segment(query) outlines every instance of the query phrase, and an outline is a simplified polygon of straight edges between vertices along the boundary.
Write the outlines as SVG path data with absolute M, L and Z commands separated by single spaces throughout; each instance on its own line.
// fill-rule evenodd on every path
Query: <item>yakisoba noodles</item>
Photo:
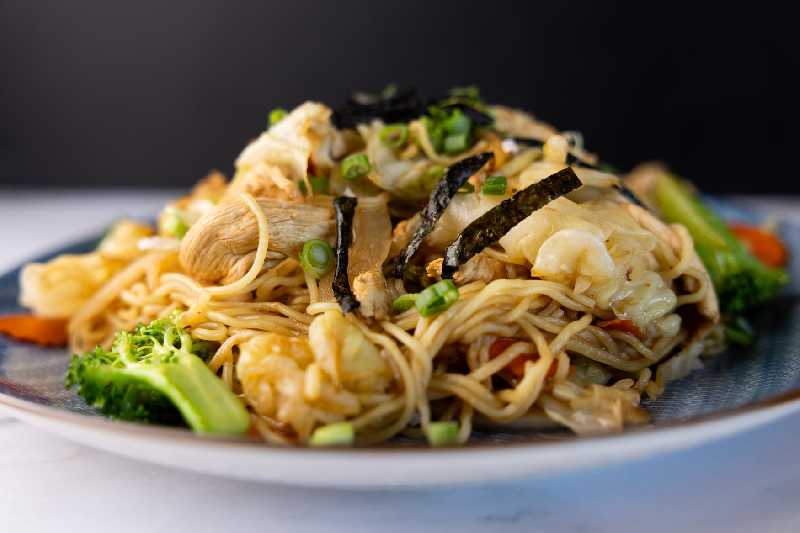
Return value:
M 67 317 L 72 350 L 79 353 L 110 343 L 115 333 L 170 315 L 195 339 L 215 343 L 207 365 L 249 407 L 254 428 L 269 442 L 306 443 L 318 428 L 347 421 L 360 443 L 377 443 L 401 434 L 430 436 L 442 422 L 454 422 L 456 442 L 467 442 L 473 429 L 563 425 L 580 434 L 613 431 L 648 420 L 639 404 L 643 394 L 656 398 L 668 382 L 697 367 L 719 316 L 714 289 L 685 228 L 667 225 L 620 193 L 617 175 L 598 170 L 573 134 L 562 134 L 522 112 L 467 101 L 495 120 L 492 126 L 479 124 L 453 107 L 394 125 L 339 111 L 333 123 L 329 108 L 312 102 L 301 105 L 251 143 L 239 157 L 231 183 L 215 174 L 163 211 L 155 238 L 134 222 L 122 222 L 95 253 L 29 266 L 23 276 L 23 301 L 37 312 Z M 442 280 L 449 260 L 446 251 L 467 228 L 498 213 L 497 205 L 567 167 L 573 169 L 583 186 L 546 203 L 459 265 L 450 285 Z M 335 248 L 343 217 L 332 199 L 338 195 L 357 198 L 346 277 L 358 308 L 344 313 L 333 265 L 317 273 L 303 255 L 307 242 L 323 241 Z M 482 153 L 487 160 L 450 198 L 433 198 L 438 183 L 451 178 L 458 164 Z M 58 309 L 54 298 L 45 285 L 62 271 L 74 271 L 78 260 L 81 281 L 71 289 L 72 308 Z M 415 242 L 419 245 L 406 266 L 391 262 Z M 436 213 L 428 234 L 422 230 L 430 213 Z M 440 206 L 423 210 L 430 195 Z M 112 257 L 107 250 L 128 250 Z

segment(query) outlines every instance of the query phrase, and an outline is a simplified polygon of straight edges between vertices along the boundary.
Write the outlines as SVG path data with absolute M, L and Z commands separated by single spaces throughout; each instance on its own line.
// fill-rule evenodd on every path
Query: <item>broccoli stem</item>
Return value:
M 140 326 L 132 333 L 118 333 L 111 351 L 98 348 L 93 352 L 73 357 L 66 379 L 67 387 L 78 385 L 78 392 L 86 401 L 106 414 L 115 418 L 163 424 L 174 424 L 183 421 L 196 432 L 207 433 L 238 434 L 245 432 L 250 424 L 249 414 L 242 403 L 215 374 L 210 371 L 203 360 L 191 350 L 204 348 L 198 343 L 193 343 L 191 337 L 169 320 L 162 319 L 145 326 Z
M 728 228 L 722 219 L 707 206 L 687 187 L 676 178 L 664 173 L 656 182 L 653 192 L 653 199 L 666 222 L 684 224 L 694 241 L 696 251 L 708 270 L 719 298 L 721 311 L 728 315 L 737 315 L 773 297 L 787 281 L 787 274 L 779 269 L 768 268 L 753 256 Z

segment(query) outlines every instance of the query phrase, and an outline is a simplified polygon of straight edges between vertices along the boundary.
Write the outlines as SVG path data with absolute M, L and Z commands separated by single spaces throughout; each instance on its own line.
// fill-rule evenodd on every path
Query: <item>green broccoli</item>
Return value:
M 117 333 L 111 351 L 99 347 L 80 356 L 74 354 L 65 378 L 66 388 L 77 386 L 79 394 L 90 404 L 113 418 L 159 424 L 176 425 L 183 421 L 195 431 L 207 433 L 240 434 L 249 428 L 249 415 L 243 404 L 218 377 L 209 370 L 204 361 L 209 355 L 209 344 L 195 341 L 171 319 L 158 319 L 147 325 L 138 325 L 132 333 L 124 332 Z
M 719 298 L 721 312 L 731 319 L 753 307 L 772 298 L 788 280 L 787 274 L 782 270 L 767 267 L 751 254 L 729 229 L 719 216 L 708 207 L 680 180 L 665 173 L 659 176 L 655 184 L 652 198 L 666 222 L 683 224 L 692 236 L 698 254 L 708 270 Z

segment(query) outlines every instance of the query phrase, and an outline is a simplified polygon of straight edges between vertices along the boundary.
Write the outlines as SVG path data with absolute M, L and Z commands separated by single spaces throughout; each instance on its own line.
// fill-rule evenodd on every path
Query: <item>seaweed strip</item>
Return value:
M 545 143 L 536 139 L 519 137 L 508 137 L 516 143 L 525 146 L 542 148 Z
M 386 275 L 403 279 L 406 267 L 449 204 L 452 198 L 468 179 L 477 172 L 494 157 L 492 152 L 485 152 L 459 161 L 449 167 L 445 175 L 439 182 L 431 194 L 427 205 L 421 214 L 421 222 L 404 249 L 395 257 L 388 262 L 384 270 Z
M 412 89 L 407 89 L 387 98 L 382 96 L 361 94 L 350 98 L 347 103 L 335 110 L 332 116 L 332 122 L 339 129 L 355 128 L 358 124 L 370 122 L 375 119 L 381 119 L 384 123 L 407 122 L 422 115 L 427 107 L 425 101 L 418 96 L 416 91 Z
M 599 166 L 595 164 L 585 162 L 576 157 L 571 153 L 567 153 L 566 164 L 580 166 L 596 170 L 601 170 Z
M 415 89 L 406 89 L 388 97 L 382 95 L 365 93 L 356 93 L 342 106 L 334 110 L 332 117 L 333 125 L 340 129 L 355 128 L 358 124 L 367 123 L 375 119 L 380 119 L 385 123 L 408 122 L 426 114 L 430 107 L 439 107 L 443 109 L 459 109 L 477 125 L 482 127 L 491 126 L 494 122 L 494 118 L 469 104 L 462 102 L 450 102 L 439 105 L 438 102 L 446 102 L 453 98 L 445 97 L 426 100 L 418 96 Z
M 334 205 L 336 217 L 336 263 L 332 286 L 333 293 L 343 313 L 346 314 L 357 309 L 360 305 L 351 290 L 348 274 L 349 249 L 352 243 L 352 230 L 354 213 L 358 202 L 356 198 L 341 196 L 334 199 Z
M 648 211 L 651 211 L 633 191 L 622 183 L 613 187 L 623 196 L 634 204 Z
M 566 163 L 569 165 L 581 166 L 592 169 L 597 170 L 601 170 L 599 164 L 594 164 L 586 162 L 580 159 L 572 154 L 571 150 L 575 148 L 576 145 L 574 137 L 568 141 L 569 149 L 566 159 Z
M 476 254 L 502 237 L 512 228 L 532 213 L 546 205 L 553 200 L 578 188 L 583 185 L 572 169 L 568 167 L 518 192 L 468 225 L 446 249 L 442 269 L 442 278 L 451 278 L 458 268 Z

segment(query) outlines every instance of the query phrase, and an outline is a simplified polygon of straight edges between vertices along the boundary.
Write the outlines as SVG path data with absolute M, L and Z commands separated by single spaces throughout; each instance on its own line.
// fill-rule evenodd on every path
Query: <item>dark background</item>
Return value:
M 355 88 L 379 88 L 392 81 L 433 95 L 452 85 L 479 84 L 487 100 L 525 107 L 561 129 L 581 129 L 589 149 L 624 170 L 645 159 L 661 159 L 711 192 L 799 193 L 795 100 L 800 93 L 795 78 L 800 64 L 794 18 L 766 3 L 747 3 L 745 8 L 650 2 L 627 5 L 596 2 L 320 2 L 218 2 L 0 1 L 0 186 L 185 186 L 215 167 L 229 172 L 240 149 L 265 127 L 269 109 L 312 99 L 338 104 Z

